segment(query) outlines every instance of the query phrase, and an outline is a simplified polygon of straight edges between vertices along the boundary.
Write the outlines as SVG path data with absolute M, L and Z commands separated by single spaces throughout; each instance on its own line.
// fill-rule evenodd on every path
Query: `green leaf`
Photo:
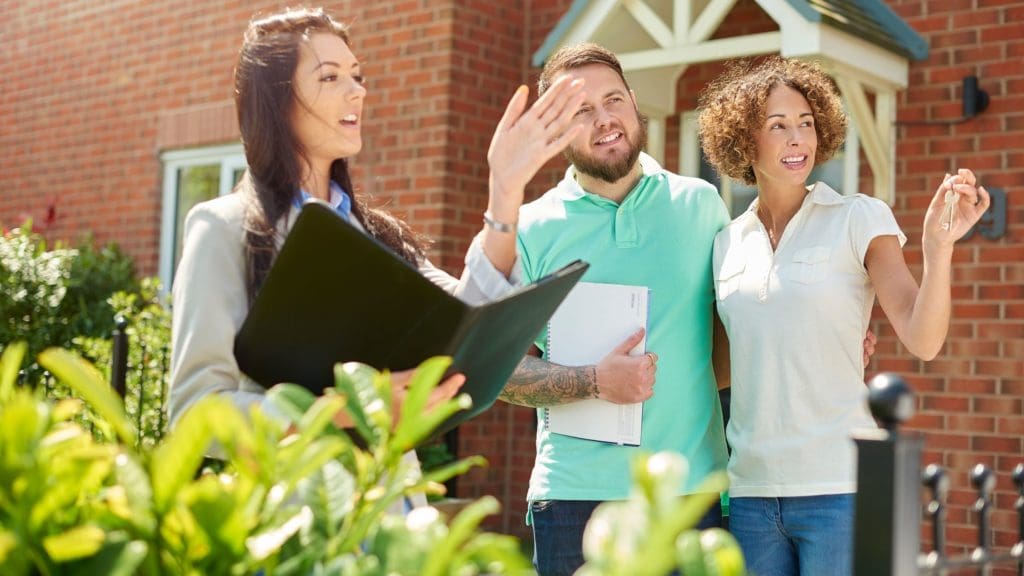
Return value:
M 261 561 L 278 551 L 284 543 L 302 529 L 309 526 L 313 520 L 313 515 L 309 507 L 303 507 L 300 511 L 280 525 L 269 531 L 249 537 L 245 543 L 249 552 L 255 560 Z
M 140 530 L 143 536 L 148 538 L 152 536 L 156 526 L 156 519 L 152 505 L 152 493 L 151 482 L 143 467 L 134 456 L 126 454 L 119 454 L 114 461 L 114 472 L 118 486 L 123 487 L 125 500 L 131 513 L 129 521 Z
M 396 436 L 400 434 L 402 429 L 415 418 L 425 413 L 431 392 L 438 384 L 444 373 L 451 364 L 453 358 L 445 356 L 436 356 L 423 361 L 416 369 L 408 386 L 407 392 L 402 404 L 399 422 L 396 428 Z
M 380 415 L 385 406 L 373 382 L 378 373 L 370 367 L 360 363 L 350 362 L 336 365 L 334 369 L 336 389 L 345 396 L 348 411 L 353 420 L 355 428 L 359 435 L 372 446 L 376 445 L 379 438 L 384 434 L 389 423 L 385 423 L 385 427 L 382 432 Z M 375 417 L 370 415 L 376 413 Z
M 71 388 L 87 402 L 98 415 L 112 426 L 121 442 L 134 447 L 136 435 L 125 414 L 123 402 L 94 367 L 71 352 L 57 348 L 49 348 L 40 354 L 39 363 Z
M 93 525 L 83 525 L 71 529 L 59 534 L 43 538 L 43 546 L 50 558 L 57 563 L 65 562 L 94 555 L 101 549 L 105 539 L 105 532 L 100 528 Z
M 142 540 L 131 540 L 123 533 L 109 534 L 106 542 L 95 555 L 75 562 L 63 569 L 61 573 L 71 573 L 87 575 L 122 576 L 131 576 L 139 572 L 139 568 L 145 560 L 148 553 L 148 545 Z
M 704 560 L 704 553 L 700 541 L 700 532 L 696 530 L 688 530 L 680 534 L 676 541 L 676 555 L 678 566 L 682 572 L 688 576 L 706 576 L 706 566 Z
M 443 483 L 453 477 L 464 474 L 476 466 L 485 467 L 489 464 L 484 457 L 477 455 L 468 457 L 432 470 L 423 474 L 423 479 L 424 483 L 429 482 Z
M 13 393 L 17 380 L 18 372 L 27 349 L 27 343 L 23 341 L 9 343 L 4 349 L 1 357 L 0 355 L 0 401 L 6 401 Z
M 351 446 L 339 437 L 327 436 L 320 438 L 309 444 L 298 459 L 289 469 L 285 471 L 290 485 L 293 486 L 301 480 L 317 471 L 329 461 L 333 460 Z
M 215 395 L 210 395 L 199 401 L 184 414 L 174 429 L 154 452 L 150 461 L 150 475 L 153 485 L 153 497 L 154 505 L 159 514 L 169 510 L 178 491 L 194 477 L 204 456 L 210 445 L 212 434 L 210 423 L 217 419 L 224 418 L 226 414 L 237 413 L 237 409 L 228 400 Z
M 442 576 L 449 573 L 456 550 L 468 540 L 486 516 L 500 511 L 500 504 L 493 496 L 485 496 L 465 508 L 451 521 L 449 534 L 441 542 L 437 544 L 428 558 L 421 572 L 422 576 Z
M 274 386 L 267 391 L 266 397 L 273 407 L 279 411 L 290 422 L 299 422 L 303 416 L 313 405 L 317 398 L 314 394 L 304 387 L 295 384 L 283 383 Z
M 458 411 L 469 409 L 472 403 L 469 394 L 461 394 L 454 399 L 445 401 L 436 406 L 432 410 L 412 419 L 405 421 L 405 425 L 397 432 L 393 441 L 393 445 L 398 452 L 403 453 L 412 449 L 432 434 L 434 430 Z
M 318 398 L 307 410 L 297 422 L 299 429 L 314 435 L 319 435 L 332 423 L 335 416 L 345 406 L 345 399 L 335 394 L 328 394 Z

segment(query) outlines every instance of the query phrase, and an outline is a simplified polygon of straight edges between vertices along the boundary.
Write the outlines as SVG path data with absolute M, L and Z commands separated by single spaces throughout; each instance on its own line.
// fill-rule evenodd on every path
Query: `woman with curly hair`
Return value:
M 943 178 L 925 215 L 922 242 L 924 265 L 920 288 L 908 268 L 900 248 L 906 239 L 885 202 L 860 194 L 840 194 L 822 182 L 806 183 L 812 169 L 832 157 L 842 144 L 847 123 L 835 84 L 816 64 L 773 56 L 759 63 L 735 63 L 701 94 L 699 128 L 705 155 L 720 173 L 758 187 L 753 205 L 717 234 L 713 252 L 716 304 L 730 341 L 732 404 L 726 439 L 730 442 L 730 527 L 742 547 L 751 571 L 763 576 L 849 574 L 852 568 L 852 533 L 855 486 L 855 448 L 849 436 L 852 429 L 875 427 L 864 400 L 864 368 L 861 345 L 876 295 L 897 336 L 910 352 L 927 361 L 943 346 L 950 319 L 950 275 L 954 244 L 978 221 L 991 200 L 969 169 Z
M 326 203 L 358 229 L 384 243 L 437 284 L 467 301 L 480 301 L 502 296 L 515 259 L 515 225 L 526 185 L 539 168 L 577 135 L 581 128 L 571 126 L 573 115 L 583 99 L 582 82 L 569 80 L 557 84 L 527 110 L 528 89 L 523 85 L 515 92 L 495 132 L 488 153 L 490 176 L 484 228 L 467 255 L 467 274 L 459 281 L 433 266 L 425 257 L 423 243 L 404 222 L 380 209 L 371 208 L 355 193 L 349 173 L 349 159 L 361 150 L 366 88 L 362 65 L 350 48 L 347 28 L 321 9 L 289 9 L 251 21 L 244 36 L 233 78 L 237 115 L 248 168 L 234 193 L 197 205 L 187 216 L 182 254 L 173 287 L 173 344 L 169 409 L 173 424 L 200 398 L 214 393 L 229 399 L 243 411 L 264 401 L 264 389 L 241 372 L 233 354 L 234 339 L 275 258 L 306 200 L 313 198 Z M 432 393 L 430 405 L 453 396 L 465 378 L 456 374 Z M 396 404 L 401 401 L 411 370 L 392 374 Z M 341 412 L 336 419 L 339 426 L 352 426 L 349 416 Z M 330 301 L 325 306 L 361 306 L 360 302 Z M 369 276 L 358 281 L 373 283 L 381 280 Z

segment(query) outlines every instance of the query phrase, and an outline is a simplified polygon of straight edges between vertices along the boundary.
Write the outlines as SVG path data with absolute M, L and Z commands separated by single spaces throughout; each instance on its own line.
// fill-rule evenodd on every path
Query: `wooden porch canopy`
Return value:
M 873 195 L 893 203 L 894 184 L 896 93 L 907 86 L 909 60 L 927 59 L 928 47 L 925 41 L 880 0 L 753 0 L 778 26 L 778 30 L 739 36 L 715 38 L 715 34 L 738 0 L 576 0 L 533 56 L 533 65 L 539 67 L 558 47 L 591 40 L 617 53 L 642 110 L 650 119 L 649 153 L 663 161 L 666 117 L 676 114 L 676 87 L 681 74 L 692 64 L 770 54 L 818 60 L 833 75 L 842 93 L 874 177 Z

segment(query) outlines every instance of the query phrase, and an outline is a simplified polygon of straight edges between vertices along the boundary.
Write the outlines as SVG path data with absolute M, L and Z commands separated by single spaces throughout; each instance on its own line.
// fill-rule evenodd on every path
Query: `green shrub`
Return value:
M 92 366 L 67 350 L 47 349 L 38 360 L 94 409 L 100 441 L 74 421 L 79 400 L 47 401 L 40 391 L 14 385 L 26 345 L 8 345 L 0 358 L 0 572 L 6 575 L 41 574 L 159 575 L 163 574 L 364 575 L 530 574 L 532 569 L 513 537 L 480 532 L 480 522 L 499 507 L 495 499 L 485 496 L 449 520 L 428 506 L 404 516 L 389 515 L 388 509 L 408 493 L 437 490 L 439 483 L 482 462 L 479 457 L 464 459 L 424 475 L 402 461 L 402 455 L 429 437 L 436 426 L 469 403 L 465 395 L 426 412 L 428 396 L 451 360 L 437 357 L 424 362 L 412 379 L 397 422 L 392 411 L 390 376 L 354 362 L 335 367 L 336 387 L 319 398 L 295 385 L 278 385 L 267 396 L 290 425 L 269 418 L 256 407 L 245 417 L 227 399 L 210 395 L 185 414 L 176 428 L 153 447 L 139 446 L 136 429 L 108 384 Z M 711 502 L 704 497 L 678 498 L 673 492 L 685 467 L 679 456 L 660 454 L 638 459 L 634 468 L 636 486 L 630 501 L 602 504 L 586 531 L 584 574 L 664 574 L 681 565 L 689 576 L 735 576 L 744 568 L 735 543 L 717 531 L 687 531 Z M 195 475 L 205 453 L 215 443 L 227 463 L 224 473 Z M 359 443 L 331 423 L 341 409 L 349 411 Z M 723 483 L 718 476 L 705 487 L 715 490 Z
M 167 423 L 166 406 L 169 378 L 171 314 L 158 278 L 143 278 L 137 292 L 118 291 L 108 299 L 107 303 L 114 316 L 124 318 L 128 346 L 128 372 L 126 376 L 125 407 L 128 416 L 138 431 L 137 442 L 151 447 L 165 434 Z M 111 337 L 96 337 L 80 336 L 73 339 L 73 348 L 98 367 L 107 381 L 111 381 L 112 343 Z M 49 396 L 56 398 L 71 396 L 71 391 L 65 386 L 58 384 L 49 388 Z
M 0 238 L 0 342 L 27 341 L 29 358 L 33 358 L 47 346 L 74 348 L 75 337 L 109 338 L 114 325 L 114 310 L 108 300 L 116 292 L 137 293 L 140 285 L 135 278 L 133 261 L 114 244 L 96 249 L 90 239 L 83 240 L 77 248 L 69 248 L 59 245 L 49 250 L 46 241 L 27 226 L 6 232 Z M 34 362 L 27 367 L 27 380 L 34 385 L 40 381 L 41 371 Z

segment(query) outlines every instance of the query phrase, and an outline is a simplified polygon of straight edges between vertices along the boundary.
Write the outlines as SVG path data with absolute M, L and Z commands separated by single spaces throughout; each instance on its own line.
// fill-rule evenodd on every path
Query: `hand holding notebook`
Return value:
M 597 365 L 608 353 L 641 328 L 647 328 L 648 291 L 646 287 L 581 282 L 576 285 L 556 311 L 548 325 L 547 359 L 566 366 Z M 591 399 L 550 407 L 545 410 L 545 420 L 548 431 L 580 438 L 629 445 L 640 445 L 643 403 L 617 404 L 598 399 Z M 638 356 L 644 353 L 646 342 L 644 338 L 630 351 L 630 355 Z

